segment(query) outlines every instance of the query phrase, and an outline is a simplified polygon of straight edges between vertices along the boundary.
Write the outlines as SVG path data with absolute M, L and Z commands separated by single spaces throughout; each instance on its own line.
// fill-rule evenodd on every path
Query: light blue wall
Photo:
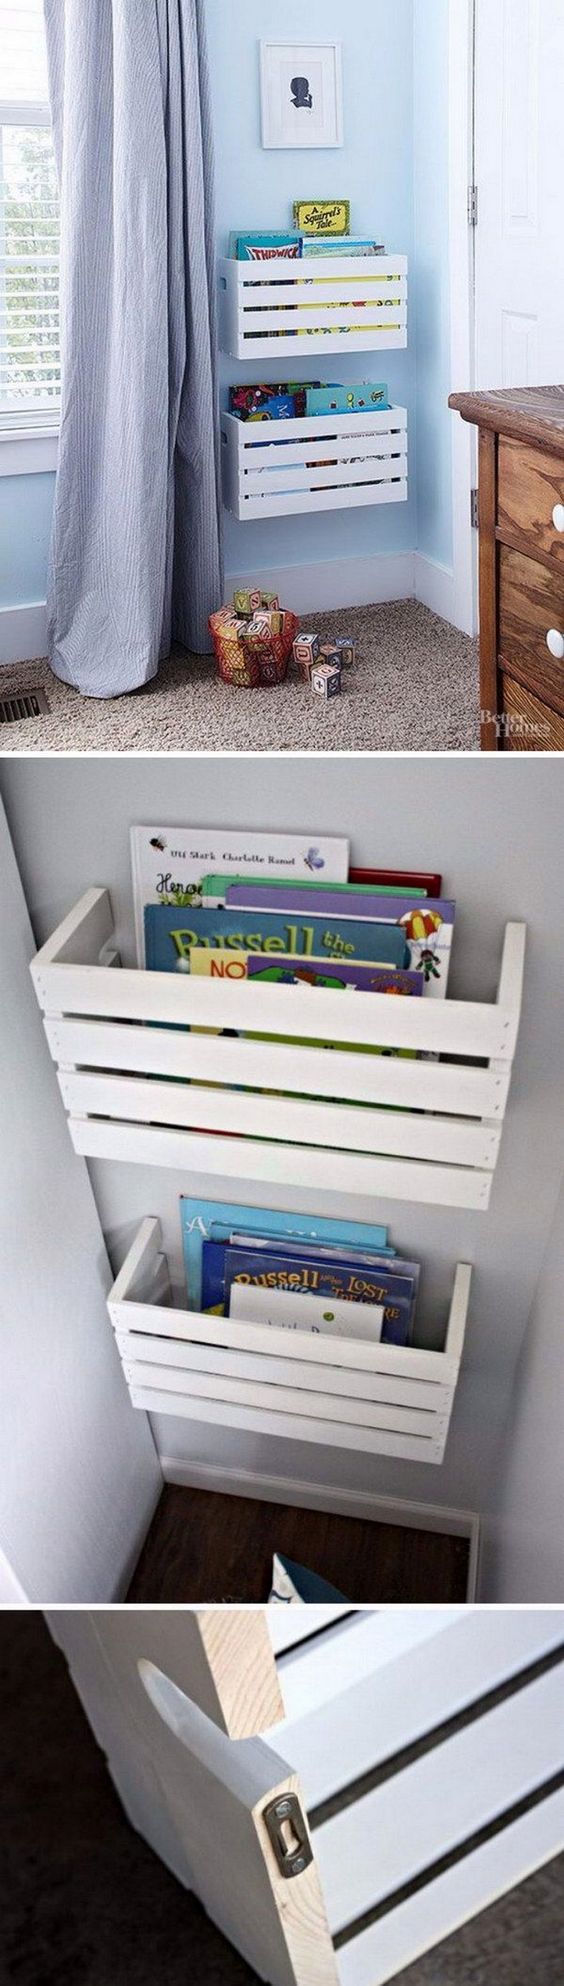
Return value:
M 223 253 L 232 226 L 283 227 L 289 225 L 294 197 L 350 196 L 353 231 L 377 233 L 393 251 L 411 254 L 413 246 L 413 0 L 323 0 L 284 0 L 247 0 L 244 8 L 228 7 L 225 0 L 208 0 L 206 15 L 216 114 L 216 168 L 219 245 Z M 288 40 L 342 40 L 345 141 L 343 149 L 325 152 L 261 149 L 258 39 L 278 36 Z M 407 505 L 246 522 L 226 517 L 226 564 L 229 571 L 408 550 L 415 543 L 415 495 Z M 329 355 L 324 364 L 316 357 L 314 369 L 329 378 L 387 378 L 392 398 L 414 409 L 415 359 L 413 346 L 407 353 Z M 257 364 L 221 359 L 222 383 L 257 378 Z M 258 376 L 277 378 L 275 361 L 261 362 Z M 312 367 L 303 357 L 294 367 L 297 376 L 306 378 Z
M 449 218 L 448 0 L 414 0 L 414 167 L 416 244 L 415 329 L 417 380 L 417 546 L 420 553 L 448 566 L 452 566 L 452 439 L 448 397 L 456 382 L 450 380 L 450 314 L 448 268 Z
M 411 497 L 407 505 L 242 523 L 226 515 L 226 563 L 229 570 L 248 570 L 414 549 L 449 565 L 452 561 L 450 423 L 446 405 L 449 388 L 449 315 L 446 259 L 448 242 L 448 0 L 347 0 L 309 0 L 306 21 L 301 0 L 247 0 L 239 10 L 224 0 L 207 0 L 206 12 L 215 109 L 218 242 L 223 251 L 231 226 L 285 226 L 295 195 L 350 195 L 354 230 L 377 231 L 391 248 L 411 255 L 410 349 L 380 355 L 334 355 L 325 368 L 329 377 L 360 378 L 375 371 L 388 379 L 392 396 L 410 410 Z M 291 40 L 340 38 L 343 43 L 345 148 L 329 152 L 263 151 L 260 142 L 258 41 L 278 33 Z M 0 479 L 0 608 L 44 599 L 53 487 L 52 476 Z M 230 380 L 256 377 L 256 365 L 221 359 L 223 394 Z M 259 369 L 272 378 L 278 370 L 272 360 Z M 304 378 L 310 369 L 303 358 L 294 368 Z
M 21 477 L 0 477 L 0 608 L 33 604 L 45 600 L 47 566 L 54 484 L 54 474 L 40 474 Z

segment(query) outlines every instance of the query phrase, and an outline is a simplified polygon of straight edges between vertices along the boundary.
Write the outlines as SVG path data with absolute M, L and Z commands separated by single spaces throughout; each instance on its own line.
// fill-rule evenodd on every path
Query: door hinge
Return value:
M 471 506 L 471 525 L 473 529 L 479 530 L 479 493 L 478 488 L 471 489 L 471 496 L 470 500 Z
M 468 189 L 468 223 L 470 227 L 477 227 L 478 223 L 478 189 L 477 185 L 471 185 Z
M 264 1810 L 263 1816 L 278 1866 L 284 1877 L 289 1879 L 302 1873 L 313 1861 L 313 1854 L 305 1822 L 297 1795 L 290 1793 L 276 1797 Z

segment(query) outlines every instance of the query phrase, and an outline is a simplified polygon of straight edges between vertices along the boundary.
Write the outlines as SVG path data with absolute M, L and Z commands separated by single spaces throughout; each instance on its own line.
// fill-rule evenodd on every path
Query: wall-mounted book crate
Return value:
M 166 1262 L 160 1251 L 160 1228 L 157 1219 L 144 1220 L 110 1294 L 108 1306 L 133 1406 L 294 1439 L 439 1464 L 443 1459 L 463 1348 L 471 1278 L 469 1266 L 457 1266 L 444 1352 L 416 1350 L 352 1339 L 335 1339 L 171 1307 Z M 161 1301 L 154 1300 L 158 1277 Z
M 220 340 L 223 350 L 234 358 L 255 360 L 306 355 L 308 359 L 317 353 L 376 351 L 407 346 L 407 257 L 337 257 L 331 264 L 327 258 L 279 259 L 264 265 L 227 259 L 220 261 Z
M 506 927 L 496 1004 L 425 998 L 417 1001 L 368 993 L 245 983 L 120 968 L 113 946 L 113 915 L 107 890 L 89 890 L 38 954 L 31 968 L 75 1148 L 84 1155 L 159 1165 L 249 1181 L 346 1193 L 485 1210 L 489 1203 L 519 1026 L 526 927 L 512 923 Z M 420 1051 L 406 1057 L 362 1052 L 375 1047 Z M 250 1039 L 249 1030 L 269 1038 Z
M 328 415 L 260 423 L 243 422 L 227 412 L 220 419 L 226 507 L 238 518 L 263 517 L 309 511 L 403 501 L 407 498 L 407 410 L 395 407 L 390 412 Z

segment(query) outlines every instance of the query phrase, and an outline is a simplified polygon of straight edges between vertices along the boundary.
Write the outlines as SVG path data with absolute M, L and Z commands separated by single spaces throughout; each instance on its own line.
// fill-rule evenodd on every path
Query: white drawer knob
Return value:
M 564 534 L 564 504 L 557 503 L 553 509 L 552 518 L 555 530 L 560 534 Z
M 564 634 L 560 631 L 556 629 L 550 629 L 546 637 L 546 642 L 549 652 L 555 659 L 560 660 L 564 659 Z

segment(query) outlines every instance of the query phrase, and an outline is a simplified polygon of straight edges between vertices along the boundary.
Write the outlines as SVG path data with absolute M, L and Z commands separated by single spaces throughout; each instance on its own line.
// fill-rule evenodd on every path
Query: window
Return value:
M 58 191 L 48 103 L 47 64 L 42 0 L 0 0 L 0 433 L 52 429 L 58 425 L 60 385 L 59 316 L 59 244 Z

